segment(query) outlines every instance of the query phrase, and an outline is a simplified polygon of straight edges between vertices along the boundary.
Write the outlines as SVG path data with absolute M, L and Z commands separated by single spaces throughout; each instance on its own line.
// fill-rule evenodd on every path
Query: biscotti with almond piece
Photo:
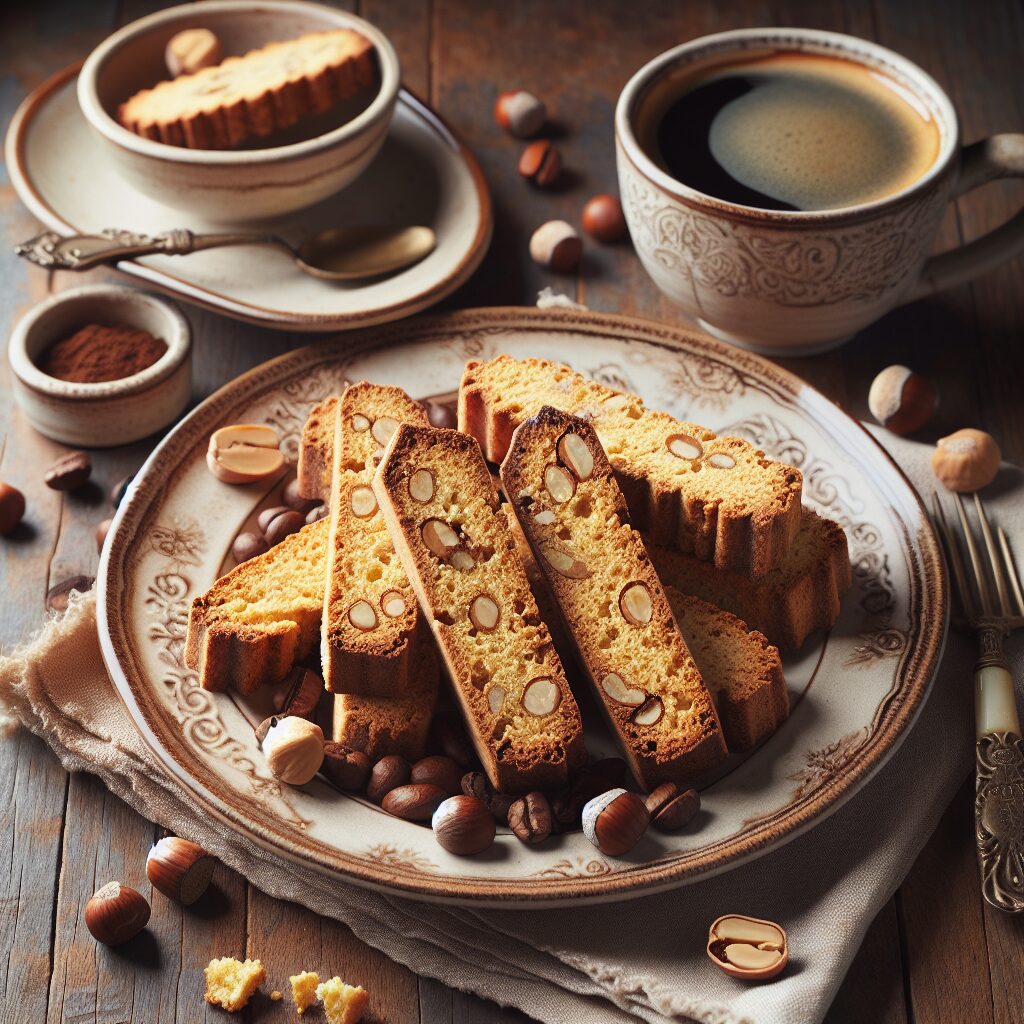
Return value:
M 718 607 L 733 613 L 750 626 L 764 634 L 772 644 L 786 650 L 798 649 L 813 631 L 832 628 L 841 611 L 841 595 L 851 586 L 852 574 L 846 534 L 840 524 L 803 508 L 800 528 L 788 559 L 783 566 L 752 582 L 738 573 L 722 572 L 690 555 L 654 544 L 646 537 L 648 551 L 663 583 L 704 599 Z
M 515 430 L 501 469 L 502 484 L 556 600 L 585 670 L 638 781 L 649 790 L 666 781 L 691 783 L 724 759 L 727 750 L 713 700 L 687 647 L 639 534 L 629 524 L 626 503 L 592 425 L 547 405 Z
M 241 56 L 229 57 L 217 65 L 171 79 L 137 93 L 120 106 L 117 119 L 126 128 L 142 137 L 181 147 L 214 150 L 231 148 L 252 139 L 265 137 L 292 125 L 309 115 L 325 112 L 372 86 L 376 78 L 376 58 L 373 44 L 361 34 L 348 28 L 307 34 L 293 40 L 274 42 Z
M 565 366 L 539 359 L 517 360 L 503 354 L 487 362 L 470 361 L 465 367 L 459 394 L 458 427 L 478 438 L 488 459 L 499 463 L 505 458 L 514 428 L 545 405 L 591 420 L 624 494 L 634 526 L 658 544 L 671 545 L 702 560 L 755 579 L 784 563 L 799 527 L 802 478 L 799 470 L 771 460 L 745 440 L 718 436 L 706 428 L 645 407 L 637 396 L 618 392 L 589 380 Z
M 703 682 L 713 696 L 729 750 L 734 753 L 749 750 L 773 733 L 789 716 L 789 700 L 779 651 L 761 633 L 751 629 L 736 616 L 696 597 L 685 595 L 669 586 L 665 590 L 676 622 L 700 671 Z
M 247 695 L 262 686 L 281 682 L 295 663 L 314 652 L 319 637 L 326 573 L 327 521 L 317 521 L 283 540 L 266 552 L 238 565 L 192 602 L 187 629 L 185 659 L 188 666 L 198 672 L 202 688 L 221 692 L 230 686 Z
M 541 619 L 508 523 L 476 440 L 453 430 L 401 425 L 389 443 L 372 485 L 393 541 L 447 665 L 472 740 L 492 785 L 501 792 L 517 793 L 561 787 L 585 757 L 580 715 L 546 625 Z
M 413 661 L 420 612 L 414 594 L 379 511 L 371 482 L 385 445 L 400 424 L 429 425 L 425 410 L 399 388 L 362 381 L 347 388 L 335 408 L 329 536 L 321 645 L 322 672 L 328 691 L 380 697 L 394 696 L 405 690 Z
M 298 456 L 297 469 L 297 483 L 299 491 L 304 497 L 328 503 L 330 494 L 337 406 L 340 401 L 340 395 L 334 395 L 322 400 L 313 407 L 304 424 Z
M 413 763 L 423 756 L 439 688 L 439 668 L 437 654 L 432 640 L 428 635 L 418 644 L 407 684 L 403 692 L 391 697 L 372 697 L 339 692 L 334 694 L 332 720 L 325 729 L 335 741 L 350 749 L 363 752 L 374 762 L 387 755 L 396 754 Z

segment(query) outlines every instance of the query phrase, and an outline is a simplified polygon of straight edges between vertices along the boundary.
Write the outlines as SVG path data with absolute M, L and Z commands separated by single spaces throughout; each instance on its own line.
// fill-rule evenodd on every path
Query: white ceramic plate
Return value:
M 354 223 L 426 224 L 435 230 L 438 246 L 426 259 L 400 273 L 369 282 L 331 283 L 305 275 L 279 250 L 256 246 L 211 250 L 182 257 L 157 256 L 119 263 L 121 271 L 175 295 L 231 317 L 268 326 L 304 331 L 344 330 L 406 317 L 433 305 L 467 280 L 482 259 L 490 240 L 492 225 L 490 195 L 476 160 L 433 111 L 406 90 L 401 91 L 387 140 L 375 161 L 354 184 L 326 201 L 278 220 L 246 225 L 246 230 L 271 230 L 294 243 L 327 226 Z M 62 234 L 93 232 L 112 227 L 151 234 L 184 227 L 194 231 L 225 230 L 225 226 L 190 217 L 139 192 L 120 178 L 82 116 L 76 94 L 77 64 L 55 75 L 26 98 L 10 124 L 4 157 L 18 196 L 47 227 Z
M 680 884 L 734 866 L 809 829 L 865 783 L 889 756 L 921 707 L 940 653 L 946 625 L 946 586 L 938 549 L 919 500 L 899 470 L 858 424 L 804 383 L 759 358 L 680 330 L 633 319 L 587 313 L 506 309 L 470 311 L 364 331 L 295 351 L 246 374 L 203 403 L 155 450 L 123 505 L 104 556 L 98 588 L 100 633 L 109 669 L 148 742 L 212 814 L 283 855 L 376 888 L 430 899 L 544 906 L 554 901 L 607 900 Z M 466 360 L 504 353 L 562 359 L 592 377 L 641 394 L 650 406 L 744 437 L 804 471 L 804 502 L 843 523 L 849 539 L 855 579 L 833 631 L 814 636 L 784 664 L 794 712 L 773 737 L 703 792 L 703 811 L 693 826 L 674 836 L 652 832 L 624 859 L 605 858 L 579 833 L 556 837 L 534 848 L 502 834 L 486 856 L 454 858 L 436 844 L 429 829 L 403 822 L 318 780 L 300 789 L 279 785 L 268 775 L 251 728 L 268 713 L 269 694 L 253 700 L 202 691 L 181 658 L 189 603 L 218 577 L 234 536 L 260 505 L 276 501 L 276 492 L 223 486 L 206 469 L 204 455 L 210 431 L 231 421 L 272 424 L 292 454 L 312 403 L 360 378 L 400 385 L 418 398 L 454 391 Z

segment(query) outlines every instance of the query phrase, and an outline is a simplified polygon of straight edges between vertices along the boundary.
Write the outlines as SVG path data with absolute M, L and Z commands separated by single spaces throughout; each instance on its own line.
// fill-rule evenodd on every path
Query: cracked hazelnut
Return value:
M 324 755 L 324 738 L 320 726 L 296 715 L 273 720 L 262 741 L 262 748 L 269 770 L 280 781 L 293 785 L 302 785 L 309 782 L 320 769 Z
M 187 906 L 195 902 L 206 890 L 210 882 L 216 861 L 202 846 L 179 837 L 169 836 L 158 841 L 151 849 L 147 857 L 147 876 L 151 884 L 167 897 Z
M 999 470 L 1001 458 L 999 446 L 989 434 L 973 428 L 965 428 L 939 440 L 932 456 L 932 467 L 935 475 L 949 491 L 964 493 L 977 491 L 993 481 Z
M 275 475 L 283 468 L 285 461 L 283 453 L 279 449 L 279 439 L 275 431 L 268 426 L 252 424 L 237 424 L 218 429 L 211 435 L 207 452 L 207 465 L 214 476 L 226 483 L 233 484 L 246 484 L 263 481 Z
M 586 202 L 582 214 L 583 229 L 596 240 L 607 243 L 616 242 L 626 234 L 626 223 L 621 203 L 617 197 L 607 194 L 598 194 Z
M 514 90 L 501 93 L 495 103 L 494 116 L 498 124 L 516 138 L 527 138 L 537 133 L 543 126 L 546 120 L 547 112 L 545 104 L 533 94 L 524 90 Z
M 749 981 L 767 980 L 779 974 L 788 963 L 788 942 L 785 930 L 773 922 L 739 915 L 725 915 L 713 922 L 709 930 L 707 953 L 713 963 L 730 976 Z
M 507 810 L 507 824 L 515 836 L 521 841 L 530 845 L 542 842 L 550 836 L 552 831 L 552 810 L 546 796 L 537 790 L 512 801 Z
M 583 809 L 582 818 L 583 831 L 588 840 L 609 856 L 621 856 L 633 848 L 646 831 L 649 823 L 649 813 L 644 802 L 638 795 L 622 789 L 612 789 L 590 800 Z
M 500 609 L 497 603 L 487 594 L 480 594 L 471 603 L 468 614 L 473 626 L 478 630 L 484 632 L 490 632 L 495 629 L 500 619 Z
M 378 622 L 377 613 L 371 604 L 365 600 L 358 600 L 348 609 L 348 619 L 352 626 L 364 632 L 370 632 L 377 628 Z
M 937 402 L 937 393 L 929 381 L 921 375 L 902 365 L 892 365 L 881 371 L 874 379 L 869 390 L 868 405 L 872 416 L 882 425 L 896 434 L 902 435 L 914 432 L 926 424 L 934 412 Z
M 91 457 L 85 452 L 78 451 L 67 453 L 50 465 L 44 474 L 44 481 L 47 487 L 57 491 L 68 492 L 79 490 L 88 482 L 92 469 Z
M 380 601 L 380 606 L 385 615 L 389 617 L 399 617 L 405 613 L 407 606 L 405 598 L 400 591 L 394 590 L 389 590 L 382 595 Z
M 540 548 L 541 555 L 548 564 L 561 575 L 571 579 L 583 579 L 589 577 L 591 573 L 586 564 L 572 554 L 560 548 L 548 545 Z
M 558 273 L 569 273 L 579 264 L 582 254 L 582 241 L 573 227 L 563 220 L 552 220 L 540 226 L 531 236 L 529 247 L 531 257 L 537 263 Z
M 433 474 L 429 470 L 420 468 L 411 474 L 408 485 L 410 496 L 415 500 L 421 503 L 427 503 L 432 499 L 435 487 Z
M 647 797 L 645 803 L 651 816 L 651 824 L 660 831 L 669 832 L 683 828 L 695 817 L 700 808 L 700 797 L 697 789 L 682 790 L 676 783 L 667 782 L 654 789 Z
M 383 416 L 374 421 L 370 429 L 371 434 L 378 443 L 382 446 L 386 446 L 391 437 L 398 428 L 399 424 L 397 420 L 392 417 Z
M 110 946 L 123 944 L 138 935 L 148 922 L 150 915 L 150 906 L 144 897 L 134 889 L 115 881 L 103 886 L 90 898 L 85 907 L 85 922 L 89 931 L 96 940 Z
M 519 174 L 524 178 L 540 188 L 549 188 L 556 184 L 561 174 L 562 162 L 559 150 L 550 140 L 544 139 L 529 144 L 522 153 L 518 165 Z
M 351 490 L 350 497 L 350 506 L 353 514 L 358 518 L 370 518 L 377 510 L 377 499 L 372 489 L 365 485 L 358 485 Z
M 605 675 L 601 682 L 602 689 L 609 697 L 619 703 L 634 707 L 642 705 L 648 694 L 643 690 L 628 686 L 618 674 L 612 672 Z
M 662 717 L 664 710 L 663 702 L 657 697 L 650 697 L 634 714 L 632 719 L 635 724 L 642 726 L 648 726 L 656 724 Z

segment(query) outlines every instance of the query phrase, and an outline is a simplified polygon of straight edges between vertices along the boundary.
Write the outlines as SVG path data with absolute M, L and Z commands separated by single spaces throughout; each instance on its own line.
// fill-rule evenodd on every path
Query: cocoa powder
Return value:
M 70 335 L 53 343 L 43 354 L 37 364 L 40 370 L 52 377 L 73 383 L 96 383 L 122 379 L 138 373 L 157 362 L 168 349 L 165 342 L 146 331 L 125 325 L 88 324 Z

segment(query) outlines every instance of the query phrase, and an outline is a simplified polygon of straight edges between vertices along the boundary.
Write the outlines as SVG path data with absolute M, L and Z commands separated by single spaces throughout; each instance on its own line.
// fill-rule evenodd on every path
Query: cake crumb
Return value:
M 299 1015 L 303 1014 L 306 1009 L 316 1001 L 319 982 L 319 977 L 316 972 L 304 971 L 289 978 L 292 991 L 292 997 Z
M 358 1024 L 362 1017 L 369 999 L 369 994 L 361 986 L 349 986 L 336 976 L 318 985 L 316 991 L 316 997 L 323 1002 L 325 1018 L 329 1024 Z
M 254 993 L 266 979 L 266 972 L 259 959 L 253 960 L 247 959 L 243 962 L 233 958 L 226 957 L 211 961 L 205 969 L 206 983 L 205 999 L 210 1004 L 217 1005 L 230 1012 L 234 1013 L 244 1008 Z
M 270 994 L 271 1000 L 275 1002 L 283 1000 L 283 993 L 279 990 L 273 990 Z

